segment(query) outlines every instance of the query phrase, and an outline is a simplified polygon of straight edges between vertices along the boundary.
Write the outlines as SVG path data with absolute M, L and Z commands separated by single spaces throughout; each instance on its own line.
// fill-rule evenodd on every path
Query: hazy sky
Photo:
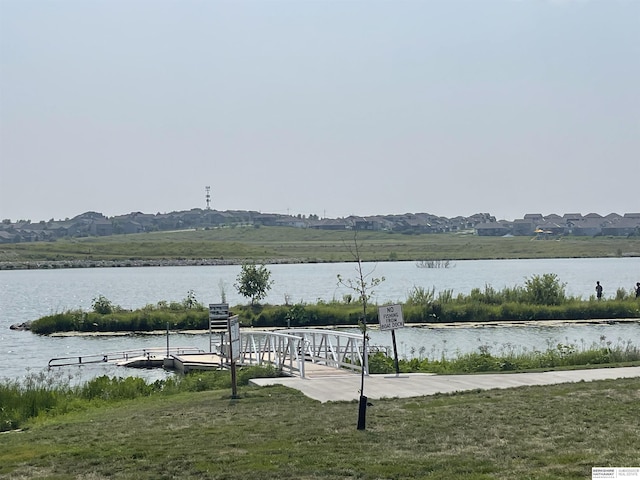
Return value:
M 138 211 L 154 213 L 205 207 L 205 186 L 211 186 L 212 208 L 340 217 L 350 215 L 426 212 L 449 217 L 484 212 L 510 220 L 528 213 L 620 213 L 640 211 L 640 1 L 535 0 L 330 1 L 0 0 L 0 218 L 41 220 L 60 219 L 95 210 L 109 216 Z

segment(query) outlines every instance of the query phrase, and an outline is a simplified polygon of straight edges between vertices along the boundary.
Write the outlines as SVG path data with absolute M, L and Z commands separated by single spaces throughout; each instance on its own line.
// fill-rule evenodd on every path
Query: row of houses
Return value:
M 136 212 L 109 218 L 98 212 L 86 212 L 71 219 L 43 221 L 36 223 L 21 221 L 14 223 L 4 219 L 0 224 L 0 243 L 8 243 L 42 241 L 54 241 L 60 238 L 68 238 L 141 233 L 145 232 L 244 226 L 272 226 L 305 228 L 325 230 L 349 230 L 388 231 L 408 234 L 437 233 L 472 231 L 481 236 L 498 236 L 511 235 L 534 236 L 583 235 L 589 236 L 604 235 L 622 236 L 640 235 L 640 213 L 627 213 L 623 215 L 612 213 L 604 217 L 594 213 L 583 216 L 579 214 L 552 215 L 528 214 L 523 218 L 512 221 L 499 221 L 488 213 L 478 213 L 468 217 L 461 216 L 449 218 L 426 213 L 414 213 L 368 216 L 352 216 L 334 219 L 326 218 L 322 219 L 315 216 L 269 214 L 253 211 L 219 211 L 207 209 L 193 209 L 188 211 L 151 214 Z
M 13 223 L 7 220 L 3 220 L 0 224 L 0 243 L 11 243 L 45 241 L 54 241 L 59 238 L 112 235 L 112 222 L 101 214 L 93 212 L 88 212 L 71 219 L 61 220 L 57 221 L 51 220 L 47 222 L 43 221 L 36 223 L 32 223 L 28 220 L 23 220 Z
M 253 217 L 252 212 L 239 211 L 219 212 L 196 209 L 191 211 L 150 214 L 138 212 L 108 218 L 99 212 L 86 212 L 70 219 L 42 221 L 35 223 L 25 220 L 13 223 L 8 220 L 3 220 L 0 224 L 0 243 L 10 243 L 40 241 L 54 241 L 61 238 L 75 238 L 93 236 L 108 236 L 122 234 L 131 234 L 158 231 L 164 231 L 222 226 L 248 225 L 253 224 Z
M 426 213 L 407 213 L 398 215 L 356 216 L 334 219 L 304 218 L 275 215 L 261 215 L 256 220 L 259 224 L 267 226 L 286 226 L 325 230 L 355 230 L 378 231 L 391 231 L 405 233 L 445 233 L 472 229 L 477 223 L 495 221 L 495 217 L 487 213 L 480 213 L 467 217 L 446 218 Z
M 596 236 L 600 235 L 613 236 L 623 236 L 640 235 L 640 213 L 626 213 L 622 215 L 614 213 L 604 216 L 594 213 L 590 213 L 584 216 L 578 213 L 562 215 L 552 214 L 545 216 L 538 214 L 527 214 L 523 218 L 512 221 L 493 221 L 480 223 L 473 228 L 479 236 L 503 236 L 507 235 L 520 236 L 536 236 L 540 238 L 556 237 L 565 235 L 586 236 Z

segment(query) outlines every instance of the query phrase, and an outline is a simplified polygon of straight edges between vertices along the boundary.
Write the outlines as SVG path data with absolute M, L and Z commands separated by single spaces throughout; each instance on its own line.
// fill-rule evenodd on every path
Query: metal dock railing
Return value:
M 75 365 L 81 365 L 101 363 L 114 363 L 119 361 L 128 360 L 138 357 L 142 357 L 179 355 L 204 353 L 203 349 L 195 347 L 173 347 L 171 348 L 161 347 L 149 348 L 136 349 L 114 352 L 95 354 L 60 357 L 50 359 L 48 363 L 48 368 Z

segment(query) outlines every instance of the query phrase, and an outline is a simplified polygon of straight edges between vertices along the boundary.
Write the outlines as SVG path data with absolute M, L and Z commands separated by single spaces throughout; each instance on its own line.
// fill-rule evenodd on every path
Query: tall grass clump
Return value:
M 67 401 L 72 392 L 70 385 L 70 379 L 55 375 L 50 372 L 42 372 L 38 373 L 29 373 L 21 380 L 8 380 L 0 381 L 0 431 L 8 431 L 19 427 L 27 420 L 51 412 Z
M 61 414 L 73 410 L 81 410 L 121 401 L 156 395 L 170 395 L 178 393 L 231 388 L 231 380 L 229 371 L 195 371 L 185 375 L 175 375 L 163 380 L 158 380 L 150 383 L 139 377 L 119 377 L 99 376 L 79 385 L 72 386 L 72 377 L 64 377 L 48 371 L 35 374 L 31 373 L 21 380 L 0 380 L 0 432 L 20 428 L 31 419 Z M 280 376 L 280 371 L 272 366 L 252 366 L 237 369 L 237 382 L 238 386 L 246 386 L 251 378 Z
M 610 365 L 626 365 L 640 363 L 640 348 L 632 344 L 630 340 L 620 340 L 614 343 L 604 337 L 590 345 L 578 345 L 574 343 L 547 344 L 545 349 L 517 350 L 510 346 L 503 347 L 499 352 L 493 352 L 489 345 L 480 345 L 477 351 L 459 354 L 452 358 L 446 358 L 444 354 L 437 358 L 430 358 L 421 355 L 410 359 L 405 358 L 398 361 L 402 373 L 417 373 L 421 372 L 447 374 L 521 371 L 545 369 Z M 393 359 L 384 353 L 378 352 L 369 358 L 370 373 L 392 373 L 394 369 Z

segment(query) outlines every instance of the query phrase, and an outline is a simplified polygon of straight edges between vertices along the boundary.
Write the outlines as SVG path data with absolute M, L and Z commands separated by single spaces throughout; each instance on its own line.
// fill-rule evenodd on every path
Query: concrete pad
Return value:
M 479 389 L 486 390 L 501 388 L 512 388 L 522 386 L 545 385 L 609 379 L 640 377 L 640 367 L 610 368 L 534 373 L 477 374 L 473 375 L 441 375 L 414 373 L 397 376 L 386 374 L 364 376 L 364 393 L 369 399 L 392 398 L 406 398 Z M 282 385 L 299 390 L 305 395 L 320 402 L 337 401 L 352 401 L 360 399 L 361 375 L 357 374 L 330 375 L 311 378 L 288 377 L 252 379 L 250 383 L 257 386 Z

